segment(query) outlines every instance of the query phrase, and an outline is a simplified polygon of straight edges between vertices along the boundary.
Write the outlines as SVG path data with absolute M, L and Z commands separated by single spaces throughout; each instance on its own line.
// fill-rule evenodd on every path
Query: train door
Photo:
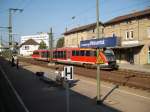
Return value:
M 67 59 L 70 60 L 71 60 L 71 51 L 69 49 L 67 52 Z
M 148 56 L 148 64 L 150 64 L 150 47 L 149 45 Z

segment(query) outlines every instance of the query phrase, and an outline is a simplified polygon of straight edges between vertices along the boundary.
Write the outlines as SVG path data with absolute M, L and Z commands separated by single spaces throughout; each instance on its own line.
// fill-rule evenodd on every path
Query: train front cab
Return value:
M 104 49 L 104 51 L 103 51 L 107 59 L 108 63 L 108 68 L 116 69 L 116 71 L 119 67 L 119 65 L 117 64 L 115 55 L 112 49 Z
M 33 51 L 32 58 L 35 59 L 39 59 L 40 58 L 40 54 L 38 50 L 34 50 L 36 51 Z

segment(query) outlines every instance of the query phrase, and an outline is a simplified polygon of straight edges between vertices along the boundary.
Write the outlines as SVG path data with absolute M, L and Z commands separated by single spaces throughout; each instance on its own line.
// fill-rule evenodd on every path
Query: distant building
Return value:
M 33 51 L 38 49 L 39 45 L 39 43 L 38 43 L 34 40 L 32 39 L 30 39 L 21 44 L 20 49 L 20 55 L 24 56 L 28 56 L 32 55 Z
M 3 45 L 0 44 L 0 51 L 1 53 L 3 49 Z
M 33 51 L 38 49 L 39 45 L 40 42 L 43 41 L 44 41 L 48 49 L 49 47 L 49 37 L 48 33 L 40 33 L 36 35 L 21 36 L 21 43 L 20 54 L 24 56 L 31 55 Z
M 32 39 L 39 43 L 43 40 L 46 44 L 47 48 L 49 48 L 49 37 L 48 33 L 40 33 L 36 35 L 35 35 L 21 36 L 21 44 L 30 39 Z

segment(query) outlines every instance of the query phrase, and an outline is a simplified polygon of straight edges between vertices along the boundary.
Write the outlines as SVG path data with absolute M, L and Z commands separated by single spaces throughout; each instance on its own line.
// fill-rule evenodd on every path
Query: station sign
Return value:
M 106 37 L 108 38 L 94 39 L 82 41 L 80 41 L 80 47 L 83 48 L 90 48 L 88 47 L 93 48 L 101 48 L 110 47 L 114 47 L 118 45 L 118 41 L 117 37 Z
M 68 80 L 73 80 L 73 66 L 65 66 L 64 69 L 64 77 Z

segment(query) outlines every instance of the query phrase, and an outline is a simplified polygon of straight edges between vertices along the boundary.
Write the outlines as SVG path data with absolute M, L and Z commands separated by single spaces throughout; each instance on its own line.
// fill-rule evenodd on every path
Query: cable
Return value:
M 108 13 L 107 15 L 110 15 L 106 17 L 109 17 L 115 14 L 116 15 L 116 13 L 118 13 L 121 12 L 129 8 L 133 7 L 133 6 L 137 6 L 138 5 L 138 6 L 141 6 L 145 4 L 147 4 L 150 3 L 150 1 L 142 2 L 142 3 L 140 2 L 133 5 L 130 5 L 131 6 L 125 7 L 125 8 L 117 9 L 117 10 L 114 10 L 113 11 L 111 10 L 111 11 L 108 11 L 104 13 Z M 129 14 L 129 12 L 128 13 Z M 109 14 L 110 13 L 110 14 Z

